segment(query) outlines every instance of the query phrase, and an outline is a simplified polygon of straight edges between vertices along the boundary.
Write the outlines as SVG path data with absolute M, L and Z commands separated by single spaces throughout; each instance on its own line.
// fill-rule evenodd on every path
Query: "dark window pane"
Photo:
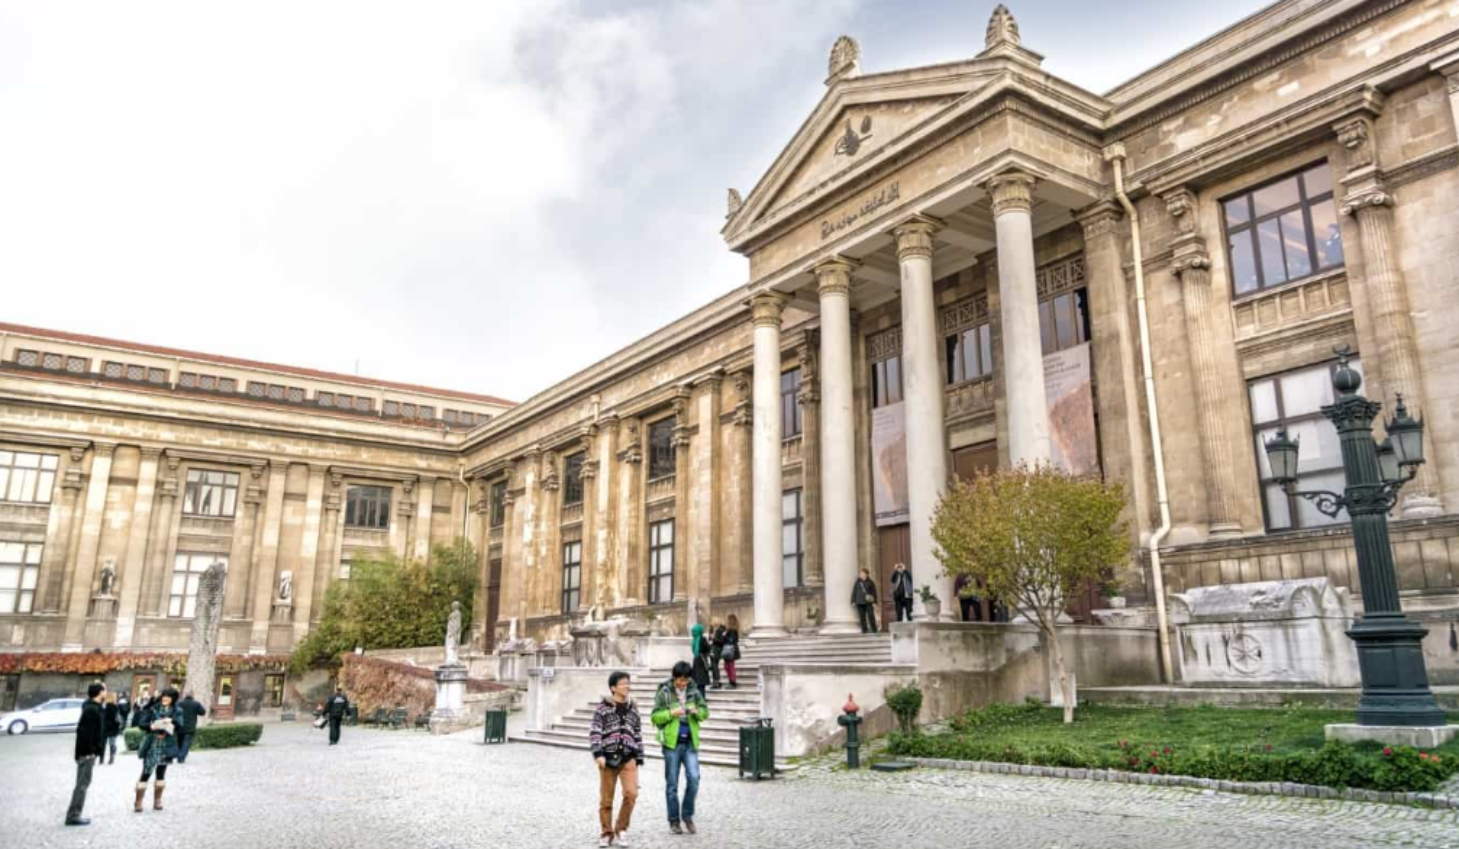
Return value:
M 1319 268 L 1324 269 L 1342 265 L 1344 260 L 1340 228 L 1337 219 L 1334 201 L 1326 200 L 1312 206 L 1310 210 L 1317 253 L 1317 264 Z
M 1291 279 L 1309 275 L 1312 270 L 1308 249 L 1304 215 L 1300 208 L 1280 216 L 1280 222 L 1286 257 L 1287 277 Z
M 1253 231 L 1248 229 L 1232 234 L 1230 240 L 1231 273 L 1236 293 L 1240 295 L 1255 291 L 1259 288 L 1260 282 L 1257 272 L 1252 243 Z
M 672 438 L 674 419 L 669 417 L 650 424 L 648 437 L 650 461 L 649 479 L 657 479 L 675 474 L 675 459 Z
M 985 324 L 980 327 L 980 345 L 981 355 L 980 360 L 983 371 L 985 375 L 993 373 L 993 355 L 991 345 L 991 334 L 990 325 Z
M 1292 177 L 1255 191 L 1252 195 L 1252 199 L 1255 215 L 1258 219 L 1299 203 L 1299 197 L 1296 177 Z
M 946 382 L 950 384 L 963 380 L 966 374 L 959 357 L 960 336 L 956 334 L 944 337 L 944 359 Z
M 1055 330 L 1051 302 L 1046 301 L 1039 304 L 1039 313 L 1042 349 L 1042 353 L 1046 355 L 1054 350 L 1055 338 Z
M 900 357 L 891 357 L 886 362 L 887 384 L 887 403 L 896 403 L 902 400 Z
M 1332 191 L 1331 170 L 1325 162 L 1305 172 L 1302 176 L 1306 197 L 1310 200 L 1316 197 Z
M 885 366 L 883 362 L 873 363 L 871 370 L 873 408 L 884 406 L 886 402 L 884 398 L 885 381 L 884 374 Z
M 1287 280 L 1280 234 L 1280 225 L 1277 218 L 1263 222 L 1258 228 L 1258 242 L 1264 285 L 1269 287 Z
M 1227 226 L 1237 226 L 1250 221 L 1249 202 L 1248 196 L 1244 195 L 1238 198 L 1224 202 Z
M 569 506 L 582 503 L 584 496 L 584 491 L 581 473 L 586 456 L 584 452 L 579 452 L 570 456 L 564 461 L 563 484 L 563 504 Z

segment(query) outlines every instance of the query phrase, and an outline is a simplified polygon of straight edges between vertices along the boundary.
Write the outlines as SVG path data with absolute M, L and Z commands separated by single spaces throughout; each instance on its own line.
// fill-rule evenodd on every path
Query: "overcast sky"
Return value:
M 747 264 L 720 240 L 727 186 L 749 190 L 821 97 L 829 47 L 843 31 L 859 39 L 867 72 L 968 58 L 980 50 L 993 3 L 953 0 L 690 0 L 660 3 L 553 0 L 446 2 L 0 2 L 0 320 L 352 373 L 524 399 L 746 281 Z M 1045 54 L 1046 70 L 1100 93 L 1265 5 L 1251 0 L 1198 3 L 1019 0 L 1011 4 L 1026 47 Z

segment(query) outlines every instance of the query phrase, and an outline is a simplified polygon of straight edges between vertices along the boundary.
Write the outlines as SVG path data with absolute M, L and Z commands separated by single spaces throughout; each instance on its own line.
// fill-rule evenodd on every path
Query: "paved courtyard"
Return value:
M 74 777 L 71 734 L 0 737 L 0 849 L 57 846 L 246 847 L 579 847 L 595 845 L 596 780 L 588 754 L 521 743 L 484 747 L 475 733 L 438 738 L 407 731 L 345 730 L 342 745 L 329 749 L 323 732 L 293 724 L 268 726 L 259 745 L 246 750 L 200 751 L 169 775 L 165 812 L 129 810 L 139 766 L 134 756 L 97 769 L 86 812 L 94 824 L 78 830 L 60 826 Z M 824 763 L 772 782 L 741 782 L 731 770 L 707 768 L 701 790 L 700 835 L 675 837 L 665 830 L 662 762 L 649 761 L 635 824 L 635 846 L 652 847 L 949 847 L 1000 845 L 1035 849 L 1273 847 L 1423 847 L 1459 849 L 1459 811 L 1433 811 L 1394 806 L 1232 795 L 1176 789 L 922 770 L 895 776 L 844 772 Z

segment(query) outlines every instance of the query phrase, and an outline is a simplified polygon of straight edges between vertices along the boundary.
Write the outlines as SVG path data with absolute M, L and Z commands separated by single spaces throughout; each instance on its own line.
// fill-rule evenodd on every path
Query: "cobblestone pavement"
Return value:
M 345 729 L 342 745 L 330 749 L 323 733 L 302 725 L 267 725 L 261 744 L 246 750 L 200 751 L 169 775 L 165 812 L 131 813 L 132 790 L 140 769 L 135 755 L 97 769 L 86 809 L 94 824 L 71 830 L 61 825 L 74 774 L 71 734 L 0 737 L 0 848 L 102 845 L 270 847 L 577 847 L 595 845 L 597 781 L 588 754 L 521 743 L 485 747 L 476 732 L 435 739 L 421 732 Z M 635 847 L 909 847 L 998 845 L 1036 849 L 1143 849 L 1418 847 L 1459 849 L 1459 811 L 1228 794 L 1130 785 L 922 770 L 896 775 L 850 773 L 823 759 L 773 782 L 740 782 L 732 770 L 705 768 L 696 836 L 673 837 L 664 824 L 663 776 L 657 761 L 649 761 L 635 824 Z

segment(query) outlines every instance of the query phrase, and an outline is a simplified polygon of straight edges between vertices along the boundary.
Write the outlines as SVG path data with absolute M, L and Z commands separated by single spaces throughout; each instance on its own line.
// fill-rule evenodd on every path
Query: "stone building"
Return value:
M 1131 610 L 1202 585 L 1317 576 L 1359 592 L 1347 529 L 1269 483 L 1259 442 L 1281 425 L 1301 436 L 1303 488 L 1341 487 L 1335 437 L 1320 416 L 1338 344 L 1352 348 L 1372 398 L 1423 411 L 1430 458 L 1396 510 L 1392 536 L 1405 606 L 1431 626 L 1427 648 L 1435 681 L 1458 681 L 1459 441 L 1459 328 L 1445 302 L 1459 276 L 1459 13 L 1454 0 L 1282 0 L 1102 95 L 1046 73 L 1006 7 L 994 10 L 977 55 L 923 68 L 870 72 L 851 37 L 832 47 L 824 97 L 750 192 L 730 191 L 724 239 L 748 260 L 748 283 L 513 408 L 498 400 L 8 327 L 0 353 L 0 436 L 4 450 L 42 456 L 51 502 L 0 504 L 0 532 L 35 594 L 25 613 L 0 585 L 0 645 L 14 651 L 181 646 L 173 593 L 183 555 L 228 556 L 233 567 L 222 643 L 237 652 L 284 652 L 308 627 L 326 583 L 343 575 L 351 551 L 388 545 L 407 553 L 464 532 L 483 555 L 474 637 L 487 650 L 514 619 L 521 634 L 557 639 L 593 605 L 682 631 L 688 617 L 734 613 L 757 636 L 797 629 L 855 630 L 849 589 L 859 567 L 881 577 L 900 559 L 956 613 L 949 580 L 937 576 L 928 520 L 949 477 L 1022 461 L 1050 460 L 1127 485 L 1133 538 L 1122 594 Z M 194 515 L 185 498 L 213 472 L 229 475 L 242 507 L 231 521 Z M 1109 602 L 1092 593 L 1070 607 L 1081 620 Z M 278 579 L 288 573 L 294 597 L 281 600 Z M 115 600 L 100 591 L 111 563 Z

